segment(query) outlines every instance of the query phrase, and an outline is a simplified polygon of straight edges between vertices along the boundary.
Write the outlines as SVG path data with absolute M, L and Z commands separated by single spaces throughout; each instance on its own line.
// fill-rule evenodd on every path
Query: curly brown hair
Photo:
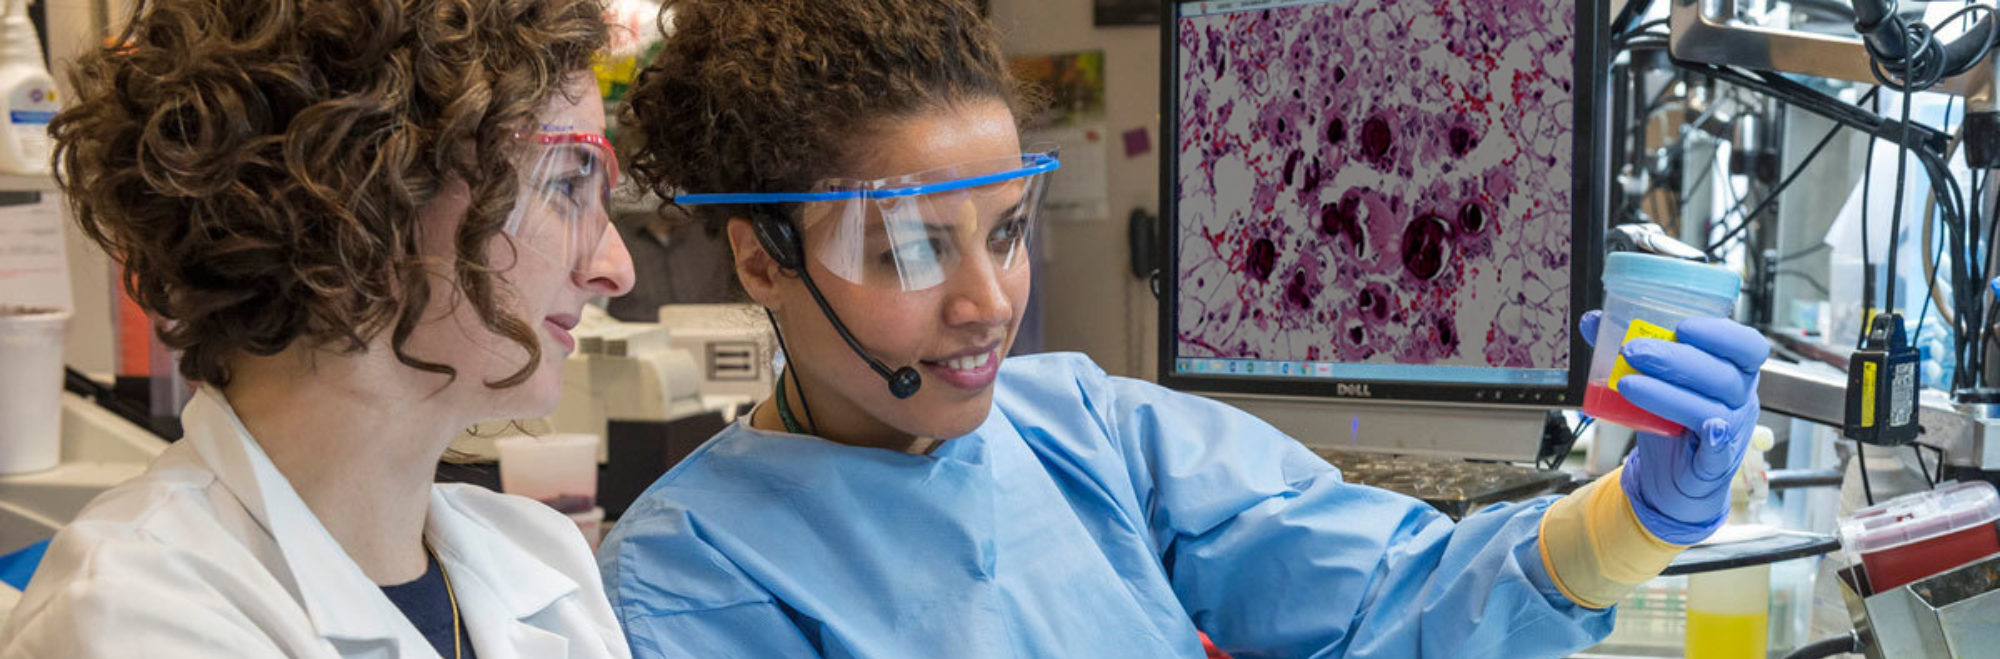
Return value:
M 1011 74 L 996 32 L 968 0 L 668 0 L 661 19 L 667 44 L 639 74 L 621 112 L 623 158 L 635 181 L 667 200 L 678 192 L 765 192 L 802 190 L 835 173 L 851 155 L 855 138 L 879 122 L 968 101 L 990 99 L 1005 102 L 1021 118 L 1038 97 Z M 703 206 L 692 209 L 712 232 L 731 217 L 747 217 L 743 207 Z
M 417 247 L 418 211 L 456 180 L 471 191 L 471 204 L 455 237 L 454 283 L 486 328 L 528 349 L 528 364 L 488 387 L 509 387 L 526 380 L 539 362 L 540 346 L 530 326 L 501 307 L 504 285 L 486 261 L 485 247 L 501 230 L 515 198 L 514 136 L 608 40 L 601 0 L 156 0 L 139 4 L 121 38 L 78 59 L 70 75 L 78 98 L 52 122 L 58 180 L 83 231 L 124 265 L 124 287 L 141 307 L 163 319 L 162 341 L 182 353 L 180 371 L 191 380 L 226 385 L 234 355 L 273 355 L 297 342 L 355 353 L 387 328 L 397 360 L 412 368 L 456 377 L 455 368 L 414 357 L 403 350 L 433 292 Z

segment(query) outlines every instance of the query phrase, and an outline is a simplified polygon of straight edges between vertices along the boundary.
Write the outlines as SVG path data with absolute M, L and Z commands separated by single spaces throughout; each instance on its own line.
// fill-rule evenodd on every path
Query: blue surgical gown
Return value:
M 1198 629 L 1235 657 L 1553 657 L 1579 650 L 1609 634 L 1612 613 L 1579 607 L 1556 590 L 1540 559 L 1536 529 L 1549 499 L 1493 506 L 1456 524 L 1418 499 L 1341 481 L 1337 470 L 1276 429 L 1235 408 L 1131 379 L 1111 377 L 1079 354 L 1011 358 L 1001 367 L 991 415 L 978 429 L 923 456 L 850 446 L 736 424 L 706 443 L 647 490 L 617 523 L 598 555 L 608 591 L 637 657 L 1133 657 L 1203 657 Z

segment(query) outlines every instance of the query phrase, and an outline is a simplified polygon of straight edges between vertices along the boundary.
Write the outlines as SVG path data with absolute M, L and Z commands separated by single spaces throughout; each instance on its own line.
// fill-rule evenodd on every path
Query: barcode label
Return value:
M 1889 426 L 1894 427 L 1909 425 L 1912 421 L 1911 417 L 1914 410 L 1914 398 L 1917 389 L 1916 380 L 1917 365 L 1913 361 L 1894 365 L 1891 386 L 1891 415 Z

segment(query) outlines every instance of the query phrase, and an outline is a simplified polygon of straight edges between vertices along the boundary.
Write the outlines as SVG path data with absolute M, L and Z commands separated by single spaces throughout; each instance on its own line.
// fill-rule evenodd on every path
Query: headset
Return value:
M 920 389 L 922 382 L 919 372 L 909 365 L 893 370 L 867 352 L 837 315 L 819 289 L 807 269 L 802 237 L 783 208 L 774 204 L 759 204 L 752 210 L 750 220 L 753 232 L 760 245 L 781 269 L 797 274 L 824 315 L 851 350 L 868 364 L 885 382 L 890 393 L 898 399 L 908 399 Z

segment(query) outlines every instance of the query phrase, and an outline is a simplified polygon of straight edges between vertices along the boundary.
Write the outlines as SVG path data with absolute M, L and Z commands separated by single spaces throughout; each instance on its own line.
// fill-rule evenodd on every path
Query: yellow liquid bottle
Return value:
M 1687 592 L 1685 655 L 1686 659 L 1765 659 L 1768 645 L 1769 565 L 1691 575 Z

